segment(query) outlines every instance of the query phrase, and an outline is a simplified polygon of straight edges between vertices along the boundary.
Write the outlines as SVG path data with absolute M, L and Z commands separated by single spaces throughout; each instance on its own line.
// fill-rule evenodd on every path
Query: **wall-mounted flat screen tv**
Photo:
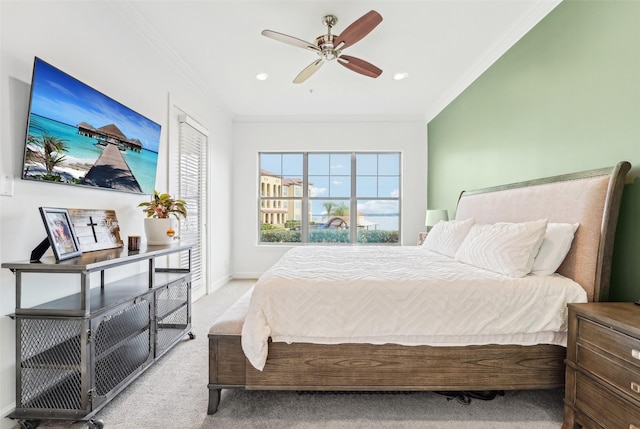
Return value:
M 34 63 L 28 118 L 22 179 L 59 183 L 144 194 L 154 194 L 161 126 L 156 123 L 36 57 Z

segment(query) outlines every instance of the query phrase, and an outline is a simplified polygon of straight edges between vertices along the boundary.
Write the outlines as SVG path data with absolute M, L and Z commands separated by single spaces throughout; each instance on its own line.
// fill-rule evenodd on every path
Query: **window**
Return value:
M 327 243 L 378 244 L 385 243 L 398 244 L 400 235 L 401 157 L 399 152 L 302 152 L 298 153 L 259 153 L 259 205 L 260 243 Z

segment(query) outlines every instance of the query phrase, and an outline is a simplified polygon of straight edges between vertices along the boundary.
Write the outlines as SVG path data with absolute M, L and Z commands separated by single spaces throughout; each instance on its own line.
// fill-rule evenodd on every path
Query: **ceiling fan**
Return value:
M 369 77 L 376 78 L 382 73 L 381 69 L 366 61 L 352 56 L 342 55 L 343 50 L 359 41 L 374 29 L 382 21 L 382 17 L 376 10 L 371 10 L 344 29 L 340 35 L 335 35 L 330 32 L 338 20 L 336 16 L 332 15 L 325 16 L 322 21 L 327 28 L 327 33 L 316 38 L 315 43 L 310 43 L 297 38 L 270 30 L 263 30 L 261 34 L 272 39 L 316 52 L 320 58 L 316 60 L 301 71 L 292 82 L 298 84 L 304 82 L 310 77 L 327 61 L 335 60 L 346 68 Z

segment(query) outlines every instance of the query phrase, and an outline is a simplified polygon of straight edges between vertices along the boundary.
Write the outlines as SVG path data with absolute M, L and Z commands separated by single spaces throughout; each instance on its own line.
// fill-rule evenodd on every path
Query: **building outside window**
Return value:
M 284 243 L 399 244 L 401 221 L 400 211 L 401 189 L 401 154 L 397 152 L 284 152 L 272 153 L 264 152 L 259 154 L 260 171 L 259 178 L 259 208 L 260 230 L 259 240 L 260 244 Z

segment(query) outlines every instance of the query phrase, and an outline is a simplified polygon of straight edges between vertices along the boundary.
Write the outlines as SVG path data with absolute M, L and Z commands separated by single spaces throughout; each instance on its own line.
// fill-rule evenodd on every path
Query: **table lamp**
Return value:
M 437 222 L 442 221 L 448 221 L 448 211 L 444 209 L 436 209 L 432 210 L 427 210 L 426 213 L 425 225 L 427 226 L 427 231 L 429 231 Z

